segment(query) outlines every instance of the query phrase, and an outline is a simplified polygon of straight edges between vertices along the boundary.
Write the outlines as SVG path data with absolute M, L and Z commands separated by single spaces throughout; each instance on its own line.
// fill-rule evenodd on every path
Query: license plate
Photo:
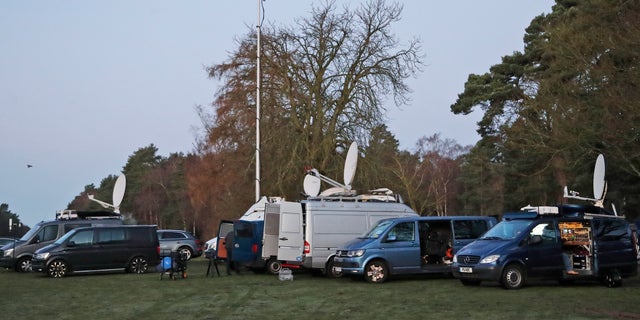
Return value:
M 335 267 L 334 265 L 333 270 L 334 268 L 334 272 L 342 272 L 342 268 L 340 267 Z
M 472 267 L 460 267 L 459 270 L 459 272 L 464 273 L 473 273 Z

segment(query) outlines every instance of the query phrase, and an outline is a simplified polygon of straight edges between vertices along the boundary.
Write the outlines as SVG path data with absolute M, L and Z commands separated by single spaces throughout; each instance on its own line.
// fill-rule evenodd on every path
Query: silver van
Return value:
M 409 274 L 440 273 L 450 273 L 453 256 L 457 250 L 480 237 L 496 223 L 496 218 L 485 216 L 430 216 L 428 217 L 406 217 L 381 220 L 369 231 L 363 235 L 345 244 L 338 250 L 333 262 L 334 273 L 341 273 L 346 276 L 359 277 L 364 277 L 366 281 L 373 283 L 383 283 L 392 275 Z
M 102 211 L 95 212 L 77 211 L 65 211 L 65 214 L 58 213 L 55 220 L 45 221 L 39 222 L 17 241 L 7 244 L 0 248 L 0 267 L 9 269 L 13 269 L 18 272 L 29 272 L 32 268 L 32 261 L 35 251 L 54 242 L 68 232 L 76 228 L 83 227 L 110 225 L 122 225 L 123 221 L 120 215 L 114 212 Z

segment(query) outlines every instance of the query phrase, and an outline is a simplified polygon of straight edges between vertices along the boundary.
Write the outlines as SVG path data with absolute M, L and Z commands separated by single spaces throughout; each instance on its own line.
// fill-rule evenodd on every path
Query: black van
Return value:
M 105 211 L 85 211 L 64 210 L 56 212 L 56 220 L 43 221 L 38 223 L 19 239 L 0 248 L 0 267 L 15 269 L 18 272 L 27 272 L 31 271 L 31 262 L 35 251 L 54 242 L 70 231 L 76 228 L 83 227 L 110 225 L 123 225 L 123 220 L 121 215 L 113 212 Z
M 563 283 L 586 279 L 601 279 L 609 288 L 622 285 L 622 278 L 637 275 L 638 265 L 637 231 L 626 220 L 598 206 L 565 204 L 556 206 L 526 207 L 519 212 L 505 214 L 502 221 L 477 240 L 461 249 L 454 257 L 453 275 L 465 285 L 478 285 L 483 281 L 497 281 L 508 289 L 517 289 L 525 285 L 528 277 L 557 280 Z
M 152 266 L 159 264 L 160 259 L 159 255 L 160 251 L 156 225 L 141 226 L 123 225 L 121 226 L 111 226 L 78 228 L 71 231 L 55 242 L 36 251 L 32 263 L 33 270 L 44 272 L 50 277 L 59 278 L 71 273 L 77 273 L 107 271 L 125 271 L 133 273 L 145 273 Z

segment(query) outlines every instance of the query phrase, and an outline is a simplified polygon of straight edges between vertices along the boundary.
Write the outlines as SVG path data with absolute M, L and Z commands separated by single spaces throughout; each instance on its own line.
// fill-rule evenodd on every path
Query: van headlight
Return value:
M 46 253 L 39 253 L 35 255 L 35 259 L 38 260 L 46 260 L 48 258 L 49 254 L 48 252 Z
M 500 257 L 500 255 L 491 255 L 484 258 L 479 262 L 487 264 L 496 262 Z
M 351 250 L 347 252 L 347 257 L 360 257 L 364 254 L 366 250 L 364 249 L 361 249 L 357 250 Z
M 9 257 L 13 255 L 13 253 L 14 249 L 13 248 L 5 250 L 3 255 L 6 257 Z

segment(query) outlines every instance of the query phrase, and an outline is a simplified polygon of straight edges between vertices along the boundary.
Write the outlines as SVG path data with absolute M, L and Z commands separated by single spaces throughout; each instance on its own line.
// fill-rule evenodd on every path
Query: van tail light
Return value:
M 305 239 L 304 245 L 304 249 L 303 253 L 305 254 L 309 254 L 310 252 L 310 245 Z
M 256 244 L 252 244 L 252 249 L 251 247 L 252 253 L 256 254 L 257 252 L 258 254 L 258 245 Z
M 160 246 L 157 246 L 157 252 L 160 257 L 161 251 L 161 250 Z

